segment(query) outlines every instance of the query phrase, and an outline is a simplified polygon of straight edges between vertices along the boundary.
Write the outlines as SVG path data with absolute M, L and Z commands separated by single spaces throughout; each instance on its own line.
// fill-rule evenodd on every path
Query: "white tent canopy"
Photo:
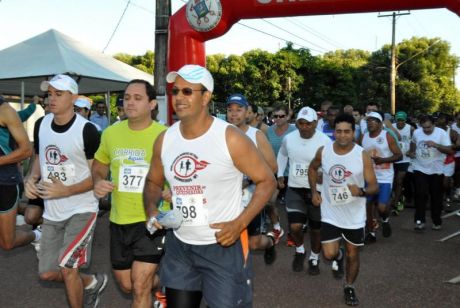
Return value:
M 43 33 L 10 47 L 0 51 L 0 94 L 20 95 L 21 94 L 29 96 L 43 94 L 39 86 L 42 81 L 60 73 L 71 75 L 79 83 L 79 94 L 90 94 L 123 91 L 127 82 L 133 79 L 144 79 L 153 84 L 153 76 L 126 64 L 100 52 L 89 48 L 80 42 L 58 31 L 52 29 Z

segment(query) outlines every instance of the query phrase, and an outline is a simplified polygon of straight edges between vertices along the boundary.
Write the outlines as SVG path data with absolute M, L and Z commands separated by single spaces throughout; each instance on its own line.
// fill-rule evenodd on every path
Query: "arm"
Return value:
M 101 198 L 105 197 L 108 193 L 112 192 L 114 188 L 114 184 L 111 182 L 106 180 L 109 173 L 110 166 L 99 161 L 100 160 L 94 159 L 91 170 L 94 187 L 94 193 L 97 198 Z
M 164 169 L 161 160 L 161 155 L 162 147 L 164 136 L 164 131 L 156 140 L 153 147 L 153 153 L 150 165 L 149 171 L 146 178 L 143 193 L 143 200 L 145 212 L 147 217 L 153 217 L 157 216 L 158 212 L 157 206 L 162 198 L 162 193 L 164 185 L 165 180 L 164 173 Z M 161 228 L 160 224 L 155 224 L 157 228 Z
M 262 155 L 269 166 L 273 173 L 277 173 L 277 160 L 276 158 L 272 147 L 264 133 L 260 132 L 259 130 L 256 134 L 256 139 L 258 147 L 258 148 L 262 154 Z
M 278 187 L 281 189 L 285 188 L 284 187 L 284 174 L 286 167 L 288 163 L 288 156 L 287 147 L 286 142 L 287 144 L 287 138 L 283 138 L 281 146 L 277 156 L 278 171 L 277 173 Z
M 441 143 L 436 143 L 432 141 L 427 141 L 426 143 L 427 145 L 436 149 L 441 153 L 450 155 L 455 154 L 455 150 L 453 148 L 449 135 L 445 132 L 442 137 Z
M 31 199 L 35 199 L 39 197 L 39 192 L 36 186 L 36 184 L 40 178 L 40 172 L 41 174 L 40 168 L 39 155 L 36 153 L 30 163 L 31 165 L 29 169 L 29 172 L 27 176 L 24 181 L 24 191 L 27 198 Z
M 32 147 L 26 132 L 19 117 L 17 113 L 10 105 L 4 104 L 0 109 L 1 114 L 0 119 L 0 125 L 5 126 L 8 130 L 10 134 L 17 144 L 17 148 L 9 153 L 4 153 L 7 155 L 0 156 L 0 165 L 3 165 L 17 163 L 31 156 L 32 154 Z
M 320 206 L 320 205 L 322 201 L 320 193 L 317 191 L 318 175 L 318 169 L 321 165 L 322 152 L 324 147 L 323 146 L 319 148 L 318 149 L 314 158 L 311 162 L 309 166 L 308 173 L 308 179 L 310 187 L 312 194 L 312 202 L 314 206 Z
M 377 193 L 378 193 L 379 189 L 372 162 L 371 158 L 367 152 L 363 151 L 362 153 L 363 157 L 364 175 L 364 179 L 367 185 L 365 195 L 373 195 Z
M 241 233 L 249 224 L 253 219 L 264 207 L 273 193 L 276 187 L 276 182 L 272 172 L 260 153 L 256 148 L 254 144 L 236 128 L 229 126 L 226 131 L 226 136 L 227 146 L 235 166 L 240 171 L 250 177 L 252 181 L 256 184 L 256 188 L 248 205 L 240 214 L 237 218 L 229 222 L 218 223 L 210 224 L 211 228 L 220 229 L 216 234 L 217 242 L 223 246 L 230 246 L 238 239 Z
M 403 156 L 401 151 L 396 142 L 396 141 L 393 136 L 392 136 L 387 131 L 386 136 L 386 138 L 390 149 L 393 154 L 392 156 L 385 158 L 378 157 L 374 157 L 372 158 L 376 164 L 379 164 L 393 162 L 400 160 Z

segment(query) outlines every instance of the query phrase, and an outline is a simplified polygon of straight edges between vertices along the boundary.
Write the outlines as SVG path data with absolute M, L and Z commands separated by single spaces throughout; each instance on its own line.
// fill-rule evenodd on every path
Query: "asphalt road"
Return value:
M 382 238 L 379 233 L 377 243 L 363 247 L 361 254 L 361 268 L 356 284 L 357 295 L 363 307 L 460 307 L 460 284 L 450 284 L 444 282 L 460 275 L 460 235 L 443 243 L 438 240 L 460 229 L 460 217 L 454 216 L 445 219 L 442 231 L 431 231 L 429 220 L 425 233 L 417 233 L 413 231 L 413 209 L 406 209 L 399 217 L 392 217 L 393 235 L 389 239 Z M 264 265 L 262 253 L 254 253 L 254 307 L 346 307 L 343 301 L 342 287 L 343 281 L 338 281 L 333 278 L 330 269 L 330 263 L 320 262 L 320 276 L 309 276 L 306 272 L 294 273 L 290 267 L 295 249 L 285 246 L 285 236 L 277 247 L 278 257 L 274 264 L 270 266 Z M 29 245 L 9 252 L 0 251 L 0 307 L 32 307 L 36 308 L 61 307 L 67 306 L 63 285 L 58 283 L 44 282 L 39 281 L 37 273 L 37 260 L 33 247 Z M 108 226 L 108 214 L 99 218 L 93 249 L 92 263 L 90 270 L 109 273 L 109 281 L 102 297 L 100 307 L 130 307 L 130 296 L 123 295 L 118 289 L 110 272 Z M 308 239 L 305 246 L 309 250 Z M 286 224 L 284 215 L 282 223 Z M 458 203 L 453 209 L 460 207 Z

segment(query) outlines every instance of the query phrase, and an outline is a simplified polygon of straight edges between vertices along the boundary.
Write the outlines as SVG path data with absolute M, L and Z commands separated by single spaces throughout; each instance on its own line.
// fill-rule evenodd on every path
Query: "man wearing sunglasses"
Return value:
M 166 287 L 167 307 L 199 307 L 203 296 L 210 307 L 250 307 L 252 303 L 252 267 L 249 252 L 246 228 L 253 219 L 263 208 L 274 190 L 276 184 L 272 172 L 262 156 L 253 143 L 236 127 L 209 114 L 209 105 L 214 87 L 213 78 L 207 69 L 198 65 L 185 65 L 180 70 L 171 72 L 167 76 L 167 81 L 174 84 L 171 91 L 173 108 L 179 120 L 155 141 L 152 161 L 144 189 L 144 205 L 149 218 L 157 215 L 156 205 L 161 199 L 163 183 L 167 180 L 171 188 L 173 205 L 183 212 L 183 220 L 180 227 L 167 234 L 165 252 L 160 272 L 161 284 Z M 255 183 L 256 187 L 252 198 L 244 210 L 241 206 L 243 173 Z

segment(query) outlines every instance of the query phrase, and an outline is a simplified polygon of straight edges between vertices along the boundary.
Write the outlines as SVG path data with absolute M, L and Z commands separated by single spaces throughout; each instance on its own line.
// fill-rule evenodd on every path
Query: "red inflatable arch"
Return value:
M 178 69 L 186 64 L 199 64 L 205 66 L 206 59 L 205 48 L 205 41 L 224 35 L 235 23 L 242 19 L 314 15 L 373 12 L 421 9 L 446 8 L 460 16 L 460 0 L 334 0 L 191 0 L 171 17 L 169 25 L 168 71 Z M 171 124 L 172 115 L 169 111 L 168 119 Z

